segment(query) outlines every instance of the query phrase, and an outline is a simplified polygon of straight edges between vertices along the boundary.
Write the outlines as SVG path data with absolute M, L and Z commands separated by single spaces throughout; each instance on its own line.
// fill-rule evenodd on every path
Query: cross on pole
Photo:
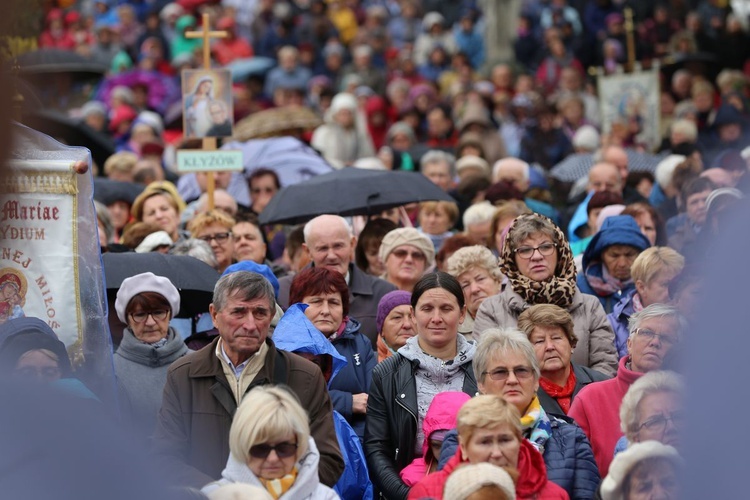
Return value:
M 200 38 L 203 42 L 203 65 L 204 69 L 211 69 L 210 41 L 213 38 L 224 38 L 228 36 L 228 32 L 224 31 L 210 31 L 209 13 L 203 13 L 201 29 L 198 31 L 190 31 L 185 33 L 185 37 L 192 39 Z M 208 205 L 209 210 L 213 210 L 215 206 L 214 200 L 215 178 L 213 172 L 207 172 L 207 183 Z M 215 150 L 217 147 L 217 139 L 214 137 L 206 137 L 202 139 L 202 150 Z

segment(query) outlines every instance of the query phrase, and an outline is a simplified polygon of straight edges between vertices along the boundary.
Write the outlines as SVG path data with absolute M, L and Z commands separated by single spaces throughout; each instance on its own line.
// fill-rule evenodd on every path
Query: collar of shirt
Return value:
M 239 379 L 244 369 L 252 357 L 249 358 L 237 366 L 235 367 L 223 348 L 223 340 L 220 339 L 218 344 L 216 353 L 217 357 L 221 356 L 227 363 L 234 373 L 236 378 Z

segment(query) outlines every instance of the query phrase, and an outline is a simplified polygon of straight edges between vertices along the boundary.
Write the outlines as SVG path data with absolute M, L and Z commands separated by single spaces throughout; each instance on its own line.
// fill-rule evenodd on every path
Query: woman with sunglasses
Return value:
M 379 252 L 380 260 L 384 264 L 385 272 L 382 278 L 396 286 L 400 290 L 411 292 L 417 282 L 434 263 L 435 253 L 434 247 L 428 236 L 413 228 L 399 228 L 391 231 L 384 236 L 381 243 Z
M 114 355 L 114 363 L 119 389 L 121 408 L 143 437 L 150 436 L 155 427 L 157 414 L 161 406 L 162 394 L 170 364 L 189 352 L 180 335 L 169 325 L 170 320 L 180 311 L 180 294 L 169 279 L 147 272 L 125 279 L 118 290 L 115 306 L 118 318 L 127 325 L 123 332 L 123 338 Z
M 293 394 L 284 388 L 265 385 L 256 387 L 246 395 L 236 411 L 229 433 L 230 455 L 220 480 L 209 484 L 201 490 L 207 495 L 223 486 L 234 483 L 244 483 L 262 487 L 276 500 L 331 500 L 340 498 L 333 490 L 319 482 L 318 467 L 320 456 L 314 440 L 310 435 L 310 428 L 307 414 Z
M 515 328 L 505 329 L 492 329 L 485 331 L 478 343 L 473 366 L 479 392 L 500 397 L 516 408 L 521 417 L 520 421 L 522 436 L 542 454 L 547 478 L 565 490 L 570 498 L 593 498 L 599 483 L 600 477 L 590 443 L 581 429 L 564 416 L 554 416 L 546 412 L 542 406 L 538 394 L 541 373 L 539 364 L 533 347 L 525 334 Z M 455 455 L 459 442 L 453 430 L 445 437 L 440 457 L 440 467 Z
M 474 339 L 479 339 L 484 331 L 490 328 L 507 328 L 517 326 L 519 315 L 533 304 L 554 304 L 569 312 L 575 325 L 574 332 L 578 340 L 572 361 L 579 365 L 588 367 L 610 376 L 616 373 L 618 359 L 614 341 L 614 335 L 603 308 L 596 297 L 582 293 L 576 285 L 576 270 L 569 244 L 561 230 L 547 217 L 535 213 L 518 216 L 510 226 L 502 250 L 500 270 L 508 279 L 508 285 L 500 294 L 487 298 L 476 312 L 473 335 Z

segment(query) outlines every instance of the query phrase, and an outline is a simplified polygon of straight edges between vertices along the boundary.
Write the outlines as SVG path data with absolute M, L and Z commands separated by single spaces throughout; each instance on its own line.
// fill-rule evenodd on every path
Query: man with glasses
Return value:
M 239 271 L 224 276 L 217 282 L 209 312 L 220 335 L 208 346 L 184 357 L 170 367 L 153 440 L 156 455 L 159 459 L 163 476 L 176 485 L 199 488 L 219 478 L 229 455 L 229 433 L 233 415 L 245 395 L 255 386 L 267 384 L 285 384 L 297 397 L 308 414 L 311 432 L 320 453 L 318 474 L 322 483 L 333 487 L 344 468 L 335 432 L 330 399 L 322 373 L 316 365 L 300 357 L 278 350 L 268 335 L 275 308 L 274 289 L 261 274 Z
M 572 404 L 568 415 L 575 420 L 589 437 L 601 476 L 606 476 L 613 457 L 616 444 L 622 435 L 619 416 L 621 404 L 629 388 L 646 373 L 668 369 L 672 363 L 673 351 L 680 342 L 682 333 L 685 329 L 686 321 L 676 308 L 661 304 L 653 304 L 631 316 L 629 324 L 628 355 L 620 359 L 617 375 L 614 379 L 593 383 L 582 389 Z

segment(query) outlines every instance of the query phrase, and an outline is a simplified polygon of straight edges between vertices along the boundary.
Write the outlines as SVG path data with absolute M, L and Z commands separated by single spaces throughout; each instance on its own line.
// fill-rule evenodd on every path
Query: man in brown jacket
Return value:
M 311 432 L 320 452 L 319 477 L 322 483 L 333 487 L 345 467 L 338 445 L 332 414 L 332 406 L 320 368 L 299 356 L 278 350 L 267 336 L 275 308 L 274 290 L 269 282 L 259 274 L 239 271 L 223 276 L 216 285 L 210 311 L 214 324 L 219 331 L 219 338 L 201 350 L 187 355 L 170 366 L 154 438 L 154 450 L 161 463 L 164 477 L 173 484 L 199 488 L 219 478 L 229 456 L 228 438 L 232 419 L 240 400 L 254 386 L 264 384 L 286 384 L 297 396 L 309 415 Z

